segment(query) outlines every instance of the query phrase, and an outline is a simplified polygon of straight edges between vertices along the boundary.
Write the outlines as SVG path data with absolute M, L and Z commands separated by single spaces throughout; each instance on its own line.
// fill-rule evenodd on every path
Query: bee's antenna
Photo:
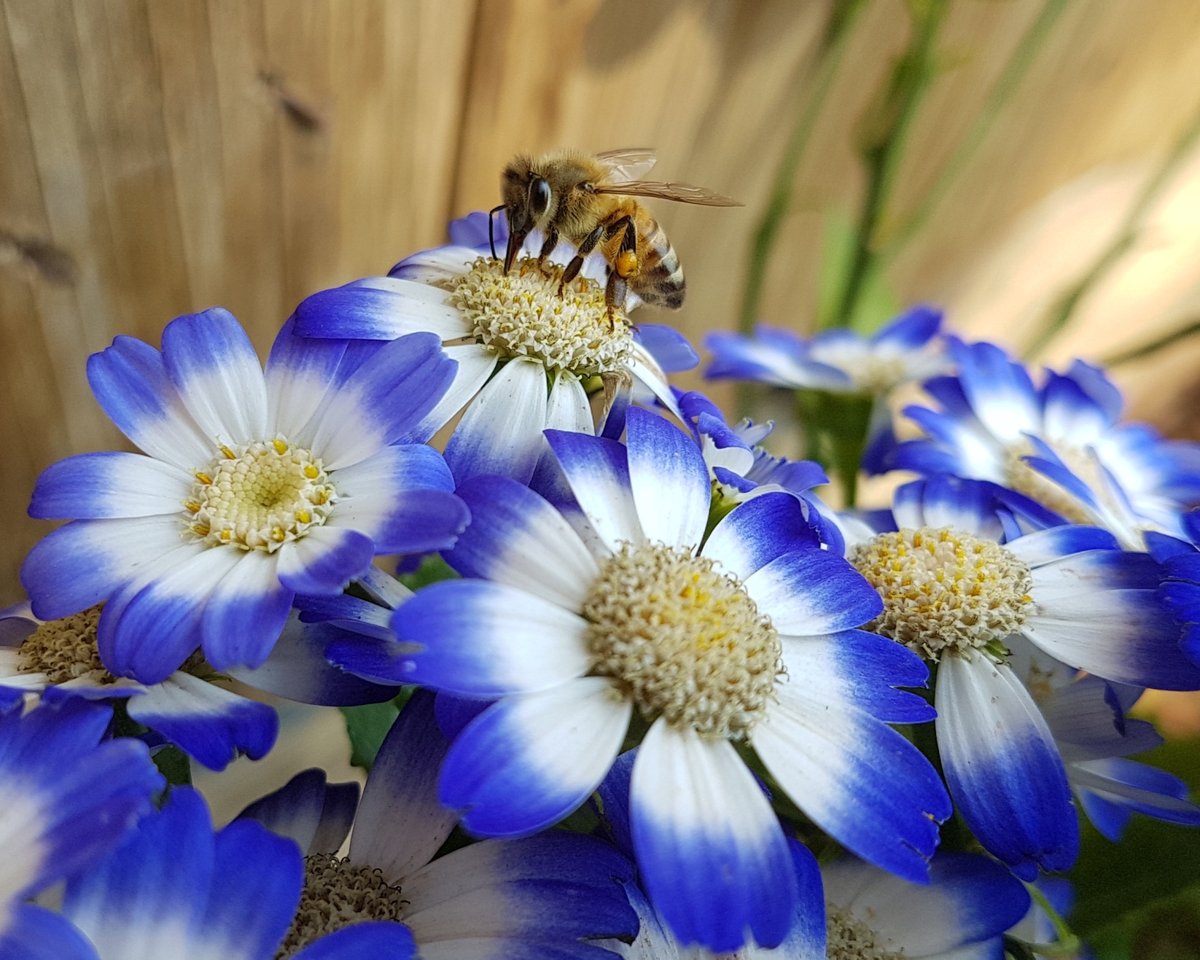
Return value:
M 489 240 L 492 259 L 498 259 L 495 247 L 494 236 L 494 217 L 495 213 L 505 208 L 504 203 L 493 208 L 489 212 Z

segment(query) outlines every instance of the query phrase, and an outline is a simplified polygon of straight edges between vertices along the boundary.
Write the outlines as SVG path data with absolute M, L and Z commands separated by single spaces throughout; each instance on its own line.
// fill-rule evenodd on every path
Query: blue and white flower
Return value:
M 98 400 L 117 425 L 145 454 L 113 452 L 74 456 L 47 469 L 38 482 L 29 512 L 38 517 L 75 519 L 38 543 L 23 565 L 22 579 L 38 618 L 52 621 L 104 602 L 98 629 L 100 657 L 108 671 L 152 685 L 168 678 L 199 646 L 214 669 L 261 665 L 270 653 L 297 594 L 335 594 L 368 569 L 375 554 L 420 552 L 447 546 L 468 521 L 465 507 L 453 496 L 451 475 L 441 457 L 426 444 L 425 420 L 455 376 L 434 335 L 414 335 L 384 346 L 308 340 L 294 335 L 289 322 L 277 338 L 264 373 L 243 330 L 229 312 L 217 309 L 179 318 L 165 328 L 162 351 L 126 336 L 89 360 L 89 378 Z
M 189 787 L 173 790 L 161 812 L 144 819 L 127 841 L 96 866 L 67 883 L 60 914 L 35 908 L 43 933 L 53 941 L 7 956 L 15 960 L 152 960 L 206 960 L 219 957 L 223 960 L 352 960 L 383 956 L 405 960 L 413 955 L 411 936 L 402 925 L 391 923 L 362 924 L 331 935 L 300 951 L 279 948 L 297 909 L 303 874 L 301 855 L 294 841 L 274 835 L 255 821 L 238 821 L 215 833 L 203 797 Z
M 1063 757 L 1035 697 L 1051 663 L 1086 671 L 1095 678 L 1131 685 L 1181 689 L 1200 688 L 1200 671 L 1179 650 L 1177 626 L 1157 598 L 1158 567 L 1148 554 L 1121 551 L 1112 535 L 1095 527 L 1062 525 L 1023 536 L 998 508 L 994 485 L 942 476 L 905 485 L 897 491 L 893 508 L 895 528 L 867 538 L 860 529 L 847 526 L 848 558 L 884 597 L 884 613 L 871 627 L 937 663 L 935 695 L 937 741 L 951 796 L 983 846 L 1029 880 L 1039 869 L 1064 870 L 1074 862 L 1078 847 L 1078 827 Z
M 554 824 L 583 803 L 608 772 L 629 730 L 644 731 L 632 786 L 634 848 L 651 899 L 682 940 L 729 952 L 749 939 L 775 946 L 789 930 L 797 896 L 786 841 L 767 799 L 734 744 L 751 746 L 784 792 L 812 819 L 850 849 L 905 876 L 921 880 L 949 805 L 936 775 L 920 752 L 886 723 L 928 721 L 931 711 L 920 697 L 894 688 L 926 683 L 920 659 L 879 637 L 854 629 L 880 611 L 879 598 L 842 558 L 821 548 L 794 496 L 768 493 L 735 507 L 709 533 L 710 481 L 700 451 L 688 436 L 657 416 L 635 408 L 629 412 L 627 446 L 602 438 L 550 430 L 549 440 L 588 531 L 583 538 L 561 512 L 530 490 L 506 478 L 480 478 L 458 488 L 472 510 L 473 523 L 447 560 L 467 578 L 426 587 L 396 611 L 391 623 L 400 641 L 421 644 L 397 677 L 477 700 L 497 700 L 458 735 L 441 774 L 441 800 L 462 813 L 466 829 L 485 836 L 523 836 Z
M 542 431 L 551 428 L 593 433 L 600 427 L 619 435 L 623 418 L 609 416 L 610 410 L 624 411 L 632 387 L 641 384 L 672 408 L 674 401 L 663 370 L 686 369 L 698 360 L 684 340 L 668 328 L 646 325 L 634 331 L 621 311 L 610 317 L 603 297 L 607 264 L 599 257 L 589 257 L 581 276 L 559 291 L 562 268 L 575 254 L 565 243 L 541 265 L 533 259 L 542 243 L 532 235 L 525 243 L 526 255 L 505 275 L 501 262 L 490 257 L 487 245 L 453 245 L 422 252 L 399 262 L 388 277 L 368 278 L 309 296 L 297 309 L 298 330 L 305 336 L 389 340 L 418 331 L 435 332 L 459 366 L 454 384 L 428 418 L 439 425 L 466 407 L 445 452 L 458 482 L 483 474 L 503 474 L 527 483 L 546 450 Z M 466 224 L 454 232 L 461 238 L 480 243 L 479 225 Z M 598 392 L 599 411 L 594 416 L 589 395 Z M 664 358 L 661 366 L 649 346 Z
M 591 941 L 613 937 L 633 938 L 638 920 L 625 900 L 623 885 L 632 879 L 632 866 L 615 849 L 592 837 L 559 830 L 520 840 L 488 840 L 436 856 L 458 818 L 437 801 L 437 771 L 449 745 L 438 725 L 431 693 L 417 692 L 408 702 L 381 747 L 355 814 L 356 787 L 352 784 L 327 786 L 320 771 L 305 771 L 278 792 L 258 801 L 242 814 L 296 840 L 306 852 L 306 878 L 300 909 L 285 942 L 285 956 L 323 934 L 371 921 L 406 925 L 422 960 L 542 960 L 549 957 L 601 960 L 611 955 Z M 353 822 L 348 857 L 336 856 Z
M 897 317 L 867 338 L 845 327 L 823 331 L 807 339 L 785 329 L 759 325 L 752 336 L 720 332 L 709 333 L 704 342 L 714 359 L 704 374 L 710 379 L 737 379 L 754 381 L 791 389 L 812 389 L 830 392 L 883 396 L 902 383 L 922 380 L 944 371 L 950 366 L 941 336 L 942 312 L 920 304 Z
M 1147 426 L 1121 422 L 1121 394 L 1100 369 L 1076 359 L 1064 374 L 1046 370 L 1041 387 L 1035 387 L 1029 372 L 995 345 L 985 342 L 968 345 L 952 339 L 949 347 L 958 375 L 934 378 L 924 387 L 940 407 L 908 406 L 904 411 L 928 436 L 902 443 L 885 458 L 887 466 L 928 475 L 941 473 L 994 482 L 1023 493 L 1071 522 L 1100 525 L 1116 535 L 1125 549 L 1144 549 L 1141 532 L 1151 528 L 1177 534 L 1179 510 L 1200 499 L 1200 444 L 1164 440 Z
M 53 946 L 43 930 L 48 925 L 39 909 L 20 902 L 93 864 L 124 839 L 137 820 L 152 810 L 152 796 L 164 784 L 142 743 L 129 739 L 104 742 L 112 715 L 111 709 L 77 700 L 42 705 L 24 714 L 20 696 L 0 699 L 0 855 L 4 865 L 0 873 L 0 955 L 6 958 L 66 956 L 52 952 L 35 953 Z

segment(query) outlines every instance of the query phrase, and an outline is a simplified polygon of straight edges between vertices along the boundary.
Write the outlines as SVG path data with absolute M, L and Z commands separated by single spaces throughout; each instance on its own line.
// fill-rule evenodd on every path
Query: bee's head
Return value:
M 549 181 L 535 170 L 532 158 L 524 155 L 516 158 L 505 167 L 501 181 L 502 200 L 509 226 L 509 237 L 505 259 L 505 272 L 509 270 L 526 238 L 532 230 L 544 224 L 552 205 L 553 195 Z

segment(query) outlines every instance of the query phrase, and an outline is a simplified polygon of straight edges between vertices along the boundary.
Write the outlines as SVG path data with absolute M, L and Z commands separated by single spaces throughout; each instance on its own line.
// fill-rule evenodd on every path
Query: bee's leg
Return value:
M 608 318 L 610 323 L 610 330 L 615 330 L 616 323 L 614 312 L 618 306 L 623 308 L 628 286 L 627 282 L 616 270 L 612 270 L 609 274 L 605 292 L 605 298 Z
M 559 241 L 559 237 L 557 232 L 552 229 L 547 232 L 545 240 L 536 259 L 539 266 L 543 266 L 545 261 L 557 246 Z
M 565 286 L 579 274 L 587 255 L 593 251 L 605 234 L 605 224 L 600 224 L 587 234 L 579 245 L 576 253 L 565 269 L 559 287 L 559 296 L 563 294 Z

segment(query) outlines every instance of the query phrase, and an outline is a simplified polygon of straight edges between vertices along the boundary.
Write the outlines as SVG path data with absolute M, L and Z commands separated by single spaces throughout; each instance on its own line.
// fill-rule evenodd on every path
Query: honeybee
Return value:
M 627 290 L 631 290 L 646 303 L 671 309 L 680 308 L 685 296 L 685 279 L 679 260 L 664 230 L 635 198 L 652 197 L 710 206 L 741 206 L 739 202 L 706 189 L 681 183 L 642 180 L 657 160 L 652 149 L 623 149 L 594 154 L 567 149 L 535 157 L 519 155 L 505 167 L 501 179 L 502 203 L 491 212 L 506 210 L 509 234 L 503 269 L 508 273 L 530 231 L 541 229 L 546 237 L 537 260 L 542 263 L 562 238 L 577 247 L 577 253 L 564 270 L 559 290 L 578 275 L 586 256 L 597 248 L 610 266 L 605 295 L 610 321 L 615 307 L 624 305 Z

